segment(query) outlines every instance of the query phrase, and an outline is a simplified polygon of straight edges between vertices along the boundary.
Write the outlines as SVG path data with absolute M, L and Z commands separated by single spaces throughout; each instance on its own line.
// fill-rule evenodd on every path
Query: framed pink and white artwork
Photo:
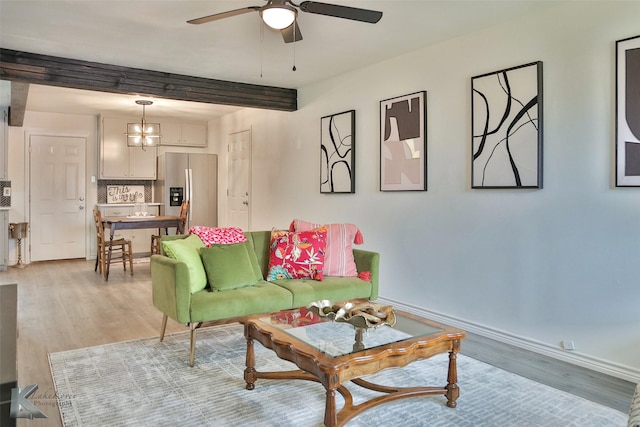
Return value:
M 427 181 L 426 94 L 426 90 L 385 100 L 380 102 L 380 191 L 427 191 Z

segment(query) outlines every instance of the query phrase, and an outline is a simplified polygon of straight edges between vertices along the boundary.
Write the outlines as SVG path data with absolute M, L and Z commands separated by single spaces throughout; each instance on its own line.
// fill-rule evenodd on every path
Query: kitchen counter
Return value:
M 133 203 L 97 203 L 96 206 L 101 207 L 133 207 L 136 205 Z M 162 203 L 147 202 L 148 207 L 149 206 L 160 206 L 161 204 Z

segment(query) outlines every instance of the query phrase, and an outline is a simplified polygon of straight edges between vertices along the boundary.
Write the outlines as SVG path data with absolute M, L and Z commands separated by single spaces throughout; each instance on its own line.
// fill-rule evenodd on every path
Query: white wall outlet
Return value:
M 575 350 L 575 342 L 572 340 L 563 340 L 562 345 L 563 349 L 566 350 Z
M 3 190 L 3 196 L 6 197 L 10 197 L 11 195 L 11 187 L 4 187 Z

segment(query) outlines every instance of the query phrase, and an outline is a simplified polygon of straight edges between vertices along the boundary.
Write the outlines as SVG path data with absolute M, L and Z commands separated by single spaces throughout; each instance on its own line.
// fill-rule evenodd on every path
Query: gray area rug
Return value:
M 254 390 L 246 390 L 243 375 L 246 343 L 241 325 L 234 324 L 201 329 L 198 333 L 195 367 L 188 367 L 189 336 L 188 332 L 169 335 L 161 344 L 158 337 L 49 354 L 49 361 L 64 426 L 323 426 L 324 402 L 324 388 L 318 383 L 298 380 L 285 381 L 259 379 Z M 626 426 L 628 415 L 606 407 L 501 370 L 463 355 L 458 356 L 458 382 L 461 392 L 456 408 L 447 408 L 444 396 L 418 397 L 382 405 L 365 412 L 350 421 L 347 426 L 507 426 L 581 427 Z M 446 385 L 447 355 L 443 354 L 399 368 L 389 369 L 369 378 L 380 384 L 410 386 L 429 385 L 442 386 Z M 294 365 L 279 358 L 256 342 L 256 368 L 260 371 L 293 369 Z M 356 403 L 378 394 L 349 384 Z M 343 405 L 339 395 L 338 409 Z

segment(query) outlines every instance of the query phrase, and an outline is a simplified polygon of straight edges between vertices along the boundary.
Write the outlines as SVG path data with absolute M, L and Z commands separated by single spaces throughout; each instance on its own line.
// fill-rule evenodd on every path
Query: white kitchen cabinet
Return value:
M 137 255 L 150 255 L 151 245 L 151 236 L 158 233 L 158 229 L 134 229 L 130 230 L 118 230 L 114 237 L 120 237 L 131 240 L 133 253 Z M 133 214 L 133 206 L 129 205 L 124 205 L 120 206 L 98 206 L 99 209 L 103 217 L 125 217 Z M 159 216 L 159 206 L 155 205 L 149 205 L 148 210 L 149 214 Z M 109 235 L 109 229 L 105 229 L 105 238 L 108 239 Z
M 205 147 L 207 146 L 207 124 L 203 122 L 190 122 L 168 121 L 161 121 L 161 145 L 180 146 Z
M 156 180 L 156 169 L 157 147 L 152 147 L 128 147 L 125 133 L 127 128 L 127 124 L 139 120 L 134 118 L 118 117 L 101 117 L 100 171 L 100 179 Z
M 7 269 L 9 252 L 8 246 L 9 234 L 9 212 L 6 210 L 0 210 L 0 271 L 4 271 Z
M 8 110 L 3 108 L 0 112 L 0 180 L 8 180 Z

